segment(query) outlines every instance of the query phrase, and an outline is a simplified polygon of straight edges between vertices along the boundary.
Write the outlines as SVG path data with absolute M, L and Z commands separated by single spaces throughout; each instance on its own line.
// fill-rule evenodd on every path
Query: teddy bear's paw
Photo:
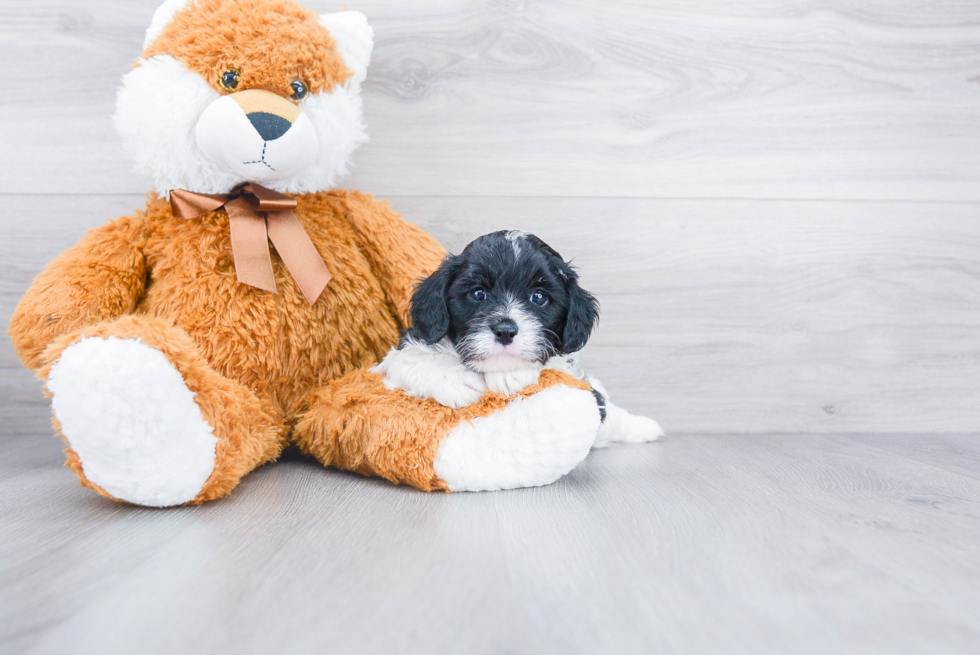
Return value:
M 164 354 L 138 340 L 109 338 L 85 338 L 65 349 L 51 368 L 47 382 L 55 415 L 72 450 L 78 455 L 86 478 L 116 498 L 140 505 L 160 507 L 178 505 L 195 499 L 214 469 L 216 439 L 181 375 Z
M 490 415 L 459 424 L 439 445 L 433 468 L 452 491 L 477 491 L 539 486 L 553 482 L 570 471 L 586 457 L 594 441 L 600 422 L 598 409 L 592 392 L 556 385 L 528 397 L 518 397 L 502 409 Z

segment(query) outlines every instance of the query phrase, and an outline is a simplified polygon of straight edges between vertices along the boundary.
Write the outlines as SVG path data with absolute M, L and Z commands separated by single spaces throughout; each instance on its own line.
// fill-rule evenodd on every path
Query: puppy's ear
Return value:
M 448 256 L 434 273 L 420 282 L 413 295 L 411 302 L 412 327 L 408 334 L 429 344 L 433 344 L 445 337 L 449 329 L 451 319 L 447 302 L 447 293 L 459 267 L 458 257 Z
M 574 271 L 566 264 L 562 268 L 561 272 L 566 284 L 566 290 L 568 294 L 568 311 L 562 341 L 563 354 L 577 352 L 583 348 L 591 335 L 598 322 L 599 312 L 599 304 L 595 297 L 580 287 L 578 283 L 578 278 Z

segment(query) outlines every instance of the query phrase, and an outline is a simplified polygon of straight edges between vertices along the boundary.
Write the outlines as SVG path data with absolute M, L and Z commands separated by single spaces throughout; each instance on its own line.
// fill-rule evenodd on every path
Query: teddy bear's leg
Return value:
M 553 386 L 526 397 L 518 396 L 504 407 L 489 415 L 459 422 L 440 443 L 434 463 L 435 472 L 451 491 L 478 491 L 540 486 L 552 483 L 572 470 L 588 456 L 601 422 L 592 392 L 563 386 Z
M 130 316 L 99 324 L 55 340 L 44 353 L 47 364 L 39 373 L 51 394 L 55 422 L 69 446 L 67 465 L 77 474 L 83 484 L 108 497 L 136 504 L 159 507 L 199 503 L 227 495 L 245 473 L 280 454 L 283 425 L 275 411 L 239 382 L 224 377 L 210 367 L 186 332 L 157 319 Z
M 457 410 L 384 387 L 381 376 L 368 371 L 355 371 L 313 394 L 308 412 L 295 429 L 297 443 L 322 463 L 414 486 L 424 490 L 475 491 L 547 485 L 573 469 L 590 451 L 600 424 L 598 406 L 587 384 L 555 371 L 544 371 L 538 386 L 528 389 L 516 398 L 490 392 L 474 405 Z

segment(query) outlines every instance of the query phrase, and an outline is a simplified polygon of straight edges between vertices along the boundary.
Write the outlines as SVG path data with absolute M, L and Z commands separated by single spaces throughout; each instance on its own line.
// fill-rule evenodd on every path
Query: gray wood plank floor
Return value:
M 980 645 L 980 557 L 980 445 L 972 435 L 896 435 L 688 435 L 645 446 L 619 446 L 595 452 L 569 476 L 549 487 L 489 494 L 430 495 L 295 460 L 269 465 L 252 474 L 230 498 L 201 508 L 156 511 L 113 504 L 75 485 L 71 473 L 57 465 L 59 443 L 34 434 L 8 437 L 0 464 L 0 651 L 37 653 L 392 653 L 976 653 Z
M 976 0 L 612 1 L 564 0 L 362 0 L 346 4 L 369 15 L 378 43 L 364 94 L 371 143 L 355 154 L 356 170 L 344 185 L 391 198 L 395 207 L 455 250 L 485 231 L 516 227 L 538 233 L 579 265 L 585 283 L 603 302 L 603 323 L 584 357 L 623 405 L 662 420 L 669 436 L 657 444 L 599 450 L 567 477 L 551 487 L 489 494 L 429 495 L 321 467 L 298 457 L 259 469 L 228 499 L 200 508 L 156 511 L 116 505 L 77 487 L 50 432 L 48 403 L 5 339 L 0 339 L 0 653 L 947 653 L 980 653 L 980 156 L 980 4 Z M 0 0 L 0 325 L 42 266 L 89 228 L 140 205 L 149 183 L 133 173 L 109 119 L 119 78 L 129 69 L 157 0 Z M 304 0 L 319 11 L 337 11 L 345 2 Z

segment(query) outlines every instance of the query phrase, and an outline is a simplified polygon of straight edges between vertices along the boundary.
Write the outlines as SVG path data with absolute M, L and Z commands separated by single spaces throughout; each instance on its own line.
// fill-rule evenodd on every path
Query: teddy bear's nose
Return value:
M 236 102 L 260 136 L 266 141 L 273 141 L 285 135 L 300 115 L 300 110 L 298 106 L 282 97 L 269 91 L 258 89 L 250 89 L 231 94 L 229 97 Z
M 274 114 L 266 112 L 254 112 L 247 114 L 247 117 L 260 136 L 266 141 L 273 141 L 283 136 L 291 128 L 292 124 L 286 119 Z

